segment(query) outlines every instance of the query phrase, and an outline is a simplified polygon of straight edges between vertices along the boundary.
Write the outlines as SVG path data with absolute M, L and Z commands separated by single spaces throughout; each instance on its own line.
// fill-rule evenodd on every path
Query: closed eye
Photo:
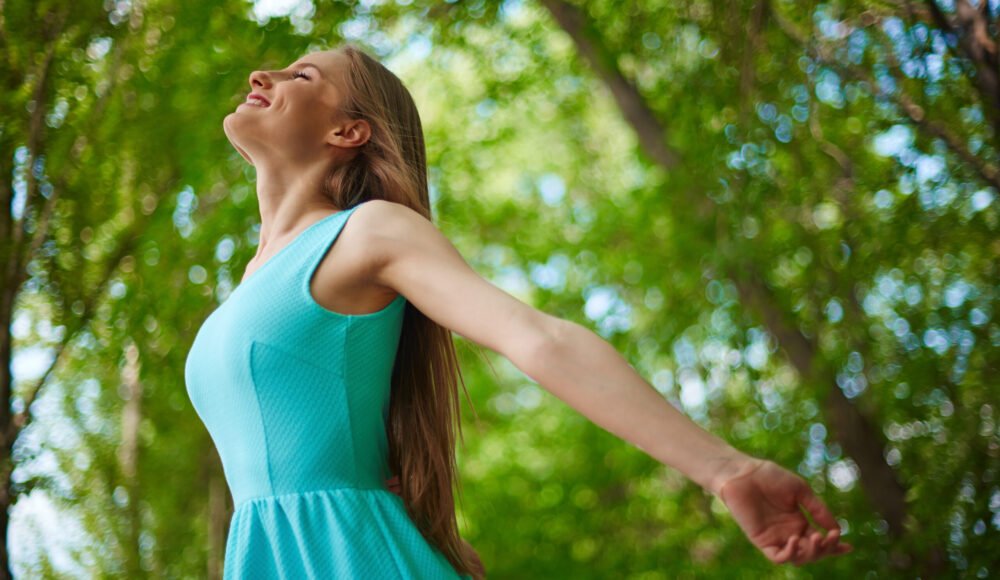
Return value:
M 293 72 L 292 77 L 295 78 L 300 77 L 308 79 L 311 78 L 307 75 L 306 75 L 300 71 L 297 71 Z

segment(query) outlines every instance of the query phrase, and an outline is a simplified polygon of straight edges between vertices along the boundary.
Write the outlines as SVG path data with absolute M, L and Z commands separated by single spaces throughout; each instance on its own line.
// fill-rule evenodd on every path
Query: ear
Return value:
M 350 148 L 359 147 L 365 144 L 371 136 L 371 128 L 367 121 L 363 119 L 355 119 L 346 121 L 335 127 L 328 133 L 327 142 L 338 147 Z

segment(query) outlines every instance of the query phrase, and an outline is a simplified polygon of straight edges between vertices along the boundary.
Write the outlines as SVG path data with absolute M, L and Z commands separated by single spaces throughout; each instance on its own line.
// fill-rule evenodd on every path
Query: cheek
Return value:
M 329 129 L 329 125 L 317 111 L 316 105 L 312 105 L 298 102 L 294 103 L 284 102 L 277 111 L 264 110 L 258 120 L 260 133 L 266 135 L 266 139 L 286 151 L 292 151 L 301 153 L 314 151 L 323 147 L 325 136 Z

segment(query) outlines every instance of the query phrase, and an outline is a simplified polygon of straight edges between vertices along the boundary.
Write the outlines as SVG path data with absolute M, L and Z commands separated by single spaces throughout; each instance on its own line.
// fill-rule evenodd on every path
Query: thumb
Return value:
M 806 509 L 813 519 L 827 530 L 839 530 L 840 526 L 828 508 L 824 503 L 813 491 L 805 481 L 802 481 L 798 496 L 798 502 Z

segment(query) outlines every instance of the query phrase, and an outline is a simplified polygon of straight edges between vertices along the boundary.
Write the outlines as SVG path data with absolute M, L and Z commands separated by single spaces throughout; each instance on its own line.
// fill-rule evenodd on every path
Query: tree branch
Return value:
M 667 144 L 667 129 L 652 110 L 638 90 L 620 71 L 615 58 L 606 47 L 599 33 L 587 19 L 586 15 L 575 6 L 563 0 L 540 0 L 557 22 L 572 39 L 580 53 L 609 89 L 626 119 L 636 132 L 641 148 L 659 165 L 668 170 L 680 164 L 679 154 Z
M 772 10 L 772 15 L 782 31 L 790 38 L 807 49 L 811 48 L 817 60 L 853 79 L 866 82 L 884 96 L 893 100 L 903 112 L 916 126 L 927 134 L 937 137 L 944 141 L 951 151 L 968 164 L 982 179 L 1000 190 L 1000 171 L 995 165 L 978 157 L 968 149 L 962 139 L 943 124 L 928 118 L 923 108 L 916 104 L 900 87 L 894 96 L 884 89 L 881 84 L 869 73 L 857 67 L 841 64 L 823 44 L 810 42 L 809 37 L 777 11 Z

